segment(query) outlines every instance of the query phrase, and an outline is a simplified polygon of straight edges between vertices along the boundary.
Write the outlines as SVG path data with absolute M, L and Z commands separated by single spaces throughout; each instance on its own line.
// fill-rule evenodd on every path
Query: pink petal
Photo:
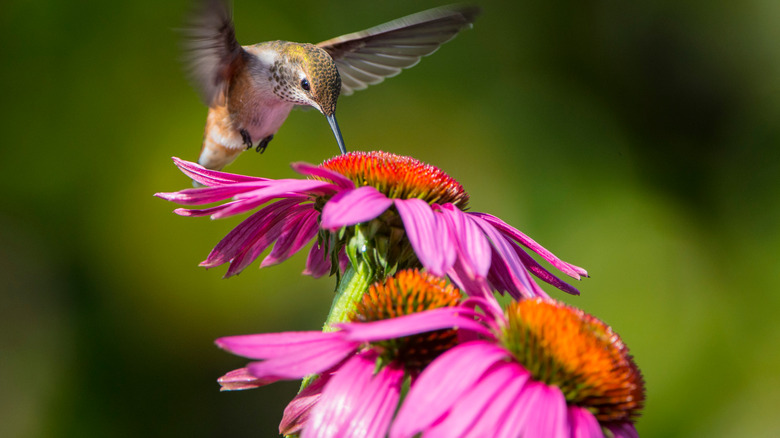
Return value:
M 524 266 L 511 245 L 502 234 L 501 234 L 489 223 L 476 216 L 472 216 L 472 220 L 479 226 L 490 240 L 492 245 L 495 250 L 498 257 L 492 257 L 493 265 L 500 261 L 503 261 L 514 278 L 519 281 L 523 288 L 530 293 L 539 287 L 533 283 L 526 271 Z
M 237 355 L 252 359 L 267 359 L 291 354 L 301 349 L 306 349 L 318 345 L 342 344 L 343 334 L 338 332 L 302 331 L 300 332 L 289 332 L 256 334 L 231 336 L 219 338 L 215 342 L 218 347 Z
M 355 187 L 354 183 L 346 177 L 334 171 L 307 163 L 303 162 L 297 162 L 291 164 L 292 169 L 301 174 L 330 180 L 335 184 L 345 189 L 354 189 Z
M 435 215 L 429 204 L 419 199 L 395 199 L 394 202 L 403 222 L 407 236 L 419 260 L 428 271 L 437 276 L 443 276 L 452 265 L 454 261 L 453 254 L 454 246 L 442 218 Z
M 522 412 L 519 405 L 519 401 L 522 395 L 525 386 L 531 382 L 531 375 L 527 370 L 517 363 L 511 364 L 515 368 L 516 376 L 515 380 L 519 383 L 522 382 L 522 385 L 513 387 L 510 392 L 513 396 L 512 402 L 506 405 L 504 412 L 504 420 L 495 431 L 495 438 L 511 438 L 520 436 L 530 415 L 534 415 L 528 410 Z
M 289 193 L 283 196 L 275 196 L 263 198 L 258 198 L 249 200 L 245 199 L 240 199 L 227 203 L 220 209 L 216 211 L 211 215 L 211 219 L 220 219 L 245 213 L 263 205 L 274 199 L 279 199 L 275 202 L 288 201 L 294 201 L 297 203 L 302 203 L 310 201 L 310 196 L 303 194 L 295 194 Z
M 512 405 L 506 417 L 508 424 L 504 425 L 499 432 L 499 434 L 509 434 L 509 436 L 537 437 L 537 435 L 526 434 L 530 422 L 535 421 L 538 415 L 539 403 L 544 385 L 529 378 L 520 390 L 520 392 L 517 396 L 514 405 Z M 524 370 L 521 365 L 517 367 Z
M 518 245 L 513 244 L 516 253 L 528 270 L 536 276 L 547 283 L 565 292 L 575 295 L 579 295 L 580 293 L 577 289 L 555 276 L 544 268 L 522 249 Z
M 358 343 L 350 342 L 338 339 L 330 342 L 312 343 L 304 347 L 291 350 L 289 354 L 272 358 L 261 362 L 253 362 L 248 365 L 249 372 L 259 378 L 267 378 L 300 379 L 312 374 L 318 374 L 333 367 L 351 355 L 358 348 Z
M 357 354 L 345 362 L 334 374 L 323 390 L 323 394 L 319 401 L 312 411 L 309 420 L 303 430 L 301 438 L 321 438 L 340 437 L 361 406 L 361 399 L 360 394 L 364 392 L 371 382 L 376 356 L 373 352 Z
M 545 298 L 550 298 L 533 280 L 532 282 L 524 270 L 525 278 L 529 278 L 527 282 L 533 288 L 529 291 L 525 284 L 521 281 L 509 270 L 508 263 L 496 254 L 493 257 L 494 262 L 488 275 L 488 279 L 495 289 L 500 292 L 507 292 L 516 299 L 520 299 L 524 297 L 532 298 L 537 296 Z
M 307 209 L 294 218 L 290 218 L 285 224 L 281 234 L 269 255 L 264 259 L 260 266 L 265 267 L 279 263 L 287 259 L 296 253 L 316 236 L 318 231 L 317 217 L 319 216 L 319 212 Z
M 323 388 L 332 376 L 332 372 L 325 372 L 318 377 L 310 384 L 300 392 L 296 396 L 287 406 L 284 411 L 283 417 L 279 426 L 279 431 L 281 435 L 291 435 L 295 433 L 299 433 L 308 421 L 312 410 L 321 397 Z
M 633 424 L 628 422 L 622 422 L 624 423 L 610 424 L 606 425 L 607 429 L 611 431 L 614 437 L 615 438 L 640 438 Z
M 243 201 L 231 201 L 226 203 L 213 207 L 202 209 L 193 209 L 177 208 L 173 212 L 181 216 L 190 217 L 196 217 L 209 216 L 230 206 L 237 203 L 238 203 Z
M 238 203 L 230 207 L 226 208 L 211 217 L 215 219 L 226 217 L 246 212 L 255 208 L 275 198 L 300 198 L 304 197 L 308 198 L 309 195 L 322 195 L 334 193 L 337 186 L 327 182 L 310 180 L 283 179 L 274 181 L 272 185 L 255 190 L 242 193 L 235 196 L 235 200 L 243 200 L 243 203 Z
M 278 217 L 269 223 L 269 227 L 249 238 L 247 242 L 235 256 L 231 258 L 230 265 L 223 278 L 228 278 L 241 272 L 250 264 L 256 260 L 260 255 L 264 251 L 280 236 L 285 223 L 284 218 Z
M 261 253 L 282 236 L 284 229 L 297 221 L 305 212 L 310 211 L 312 204 L 295 205 L 288 210 L 286 215 L 278 215 L 268 223 L 268 228 L 263 228 L 254 235 L 249 237 L 246 243 L 236 255 L 231 260 L 230 266 L 225 275 L 226 278 L 239 273 L 255 260 L 258 258 Z M 282 255 L 277 253 L 274 257 L 281 257 Z
M 494 436 L 495 431 L 500 427 L 503 421 L 502 414 L 515 400 L 520 390 L 528 378 L 527 375 L 517 374 L 517 367 L 514 363 L 498 362 L 474 385 L 465 394 L 461 395 L 445 418 L 424 433 L 426 437 L 436 438 L 440 437 L 444 438 L 472 436 Z
M 431 363 L 421 374 L 412 386 L 400 409 L 391 429 L 390 438 L 409 438 L 427 429 L 449 412 L 455 402 L 478 382 L 489 368 L 508 357 L 509 353 L 502 348 L 487 341 L 474 341 L 459 345 L 444 353 Z
M 517 241 L 542 257 L 558 269 L 570 276 L 577 279 L 588 276 L 587 271 L 579 267 L 563 261 L 529 237 L 523 233 L 507 224 L 495 216 L 483 213 L 469 213 L 469 214 L 482 218 L 496 227 L 504 234 Z
M 533 410 L 526 422 L 526 426 L 522 436 L 535 437 L 569 438 L 570 434 L 567 413 L 566 400 L 560 390 L 556 387 L 537 382 L 526 384 L 525 396 L 531 396 L 526 392 L 531 392 L 535 393 L 535 402 L 528 401 L 528 407 Z
M 444 216 L 450 224 L 450 229 L 453 230 L 453 238 L 458 243 L 459 256 L 463 261 L 465 266 L 471 269 L 474 275 L 478 277 L 485 278 L 489 270 L 491 263 L 491 250 L 489 241 L 485 238 L 484 234 L 479 226 L 471 220 L 470 216 L 466 214 L 451 204 L 442 205 L 442 212 Z
M 474 274 L 470 268 L 464 266 L 463 260 L 459 259 L 447 273 L 447 275 L 450 279 L 459 289 L 470 297 L 478 297 L 488 301 L 492 307 L 501 309 L 495 297 L 493 291 L 485 278 L 482 278 Z
M 404 368 L 397 364 L 391 363 L 383 368 L 374 376 L 369 385 L 357 394 L 360 399 L 358 402 L 359 408 L 350 420 L 344 433 L 338 435 L 346 438 L 385 437 L 390 423 L 399 401 L 401 389 L 404 377 Z
M 221 386 L 220 391 L 227 391 L 253 389 L 259 387 L 278 381 L 278 379 L 259 379 L 249 373 L 248 368 L 241 368 L 229 372 L 218 379 L 218 382 Z
M 480 316 L 474 310 L 458 307 L 445 307 L 373 322 L 361 323 L 349 323 L 335 324 L 336 327 L 341 328 L 345 339 L 358 342 L 369 342 L 407 336 L 441 329 L 456 328 L 475 332 L 489 337 L 492 333 L 481 323 L 473 318 Z
M 443 256 L 443 262 L 442 269 L 444 272 L 442 275 L 452 267 L 458 257 L 457 246 L 447 221 L 440 212 L 436 211 L 434 213 L 436 224 L 435 226 L 438 231 L 438 234 L 440 247 L 439 249 Z
M 185 174 L 192 179 L 206 186 L 214 186 L 225 185 L 234 183 L 268 181 L 268 179 L 264 178 L 247 176 L 217 171 L 209 170 L 196 163 L 183 160 L 173 156 L 174 164 Z
M 576 406 L 572 406 L 568 408 L 568 419 L 571 429 L 571 438 L 604 438 L 600 425 L 596 418 L 586 409 Z
M 177 192 L 164 192 L 156 193 L 154 196 L 173 202 L 184 205 L 201 205 L 221 201 L 232 197 L 240 193 L 253 191 L 267 186 L 269 182 L 248 182 L 246 183 L 238 183 L 220 186 L 184 189 Z
M 310 250 L 307 259 L 305 268 L 302 274 L 311 276 L 314 278 L 319 278 L 329 273 L 331 268 L 330 257 L 325 253 L 323 245 L 319 241 L 315 241 Z
M 232 260 L 238 255 L 245 251 L 261 239 L 269 240 L 268 245 L 275 239 L 281 228 L 280 222 L 295 212 L 298 200 L 293 199 L 279 201 L 267 206 L 253 214 L 228 233 L 215 247 L 200 265 L 208 268 L 218 266 Z
M 325 204 L 322 214 L 322 221 L 321 225 L 323 229 L 336 230 L 344 226 L 349 226 L 368 221 L 377 217 L 385 211 L 392 205 L 393 201 L 389 199 L 383 194 L 371 186 L 364 186 L 353 190 L 346 190 L 338 193 Z

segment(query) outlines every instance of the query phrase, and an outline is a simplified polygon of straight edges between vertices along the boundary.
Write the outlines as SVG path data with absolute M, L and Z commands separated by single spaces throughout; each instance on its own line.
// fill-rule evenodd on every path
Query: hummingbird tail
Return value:
M 198 161 L 199 164 L 210 170 L 220 170 L 227 165 L 233 162 L 236 158 L 245 148 L 233 148 L 227 147 L 214 141 L 209 135 L 204 140 L 201 152 Z

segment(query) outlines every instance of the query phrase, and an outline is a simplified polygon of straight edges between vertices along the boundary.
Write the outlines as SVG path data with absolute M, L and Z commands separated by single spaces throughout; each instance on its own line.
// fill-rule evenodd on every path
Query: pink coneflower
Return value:
M 390 438 L 406 438 L 422 433 L 422 438 L 441 437 L 561 437 L 569 438 L 638 437 L 633 423 L 644 403 L 644 383 L 640 372 L 618 335 L 608 325 L 581 311 L 555 302 L 536 298 L 511 303 L 504 316 L 494 315 L 494 338 L 463 343 L 444 353 L 425 369 L 409 392 L 392 426 Z
M 225 337 L 216 341 L 218 346 L 241 356 L 261 360 L 227 374 L 219 380 L 224 389 L 248 389 L 283 379 L 298 379 L 314 374 L 320 375 L 289 404 L 279 431 L 284 435 L 302 432 L 302 437 L 385 437 L 396 409 L 405 379 L 413 379 L 434 359 L 457 343 L 460 331 L 489 335 L 484 325 L 474 319 L 479 315 L 469 308 L 459 306 L 460 291 L 436 277 L 413 270 L 399 272 L 382 283 L 371 286 L 350 318 L 352 322 L 338 325 L 339 330 L 331 332 L 294 332 Z
M 230 262 L 226 277 L 239 273 L 275 242 L 274 247 L 261 263 L 261 267 L 276 264 L 290 257 L 319 234 L 319 238 L 310 251 L 305 272 L 317 276 L 336 271 L 337 261 L 359 256 L 372 263 L 372 269 L 380 271 L 379 279 L 395 270 L 421 266 L 435 275 L 448 275 L 469 294 L 482 296 L 494 289 L 518 297 L 547 296 L 528 273 L 566 292 L 577 294 L 577 290 L 553 275 L 530 256 L 526 249 L 535 253 L 564 273 L 576 279 L 588 275 L 584 269 L 562 261 L 526 235 L 495 217 L 486 213 L 466 212 L 469 196 L 458 182 L 437 168 L 412 158 L 381 152 L 352 152 L 326 161 L 319 166 L 295 162 L 293 169 L 310 178 L 272 180 L 207 170 L 199 165 L 174 158 L 175 164 L 192 179 L 208 187 L 155 195 L 185 205 L 199 205 L 234 199 L 218 206 L 204 209 L 176 209 L 175 213 L 186 216 L 210 216 L 215 219 L 247 212 L 263 206 L 240 224 L 217 245 L 201 265 L 209 268 Z

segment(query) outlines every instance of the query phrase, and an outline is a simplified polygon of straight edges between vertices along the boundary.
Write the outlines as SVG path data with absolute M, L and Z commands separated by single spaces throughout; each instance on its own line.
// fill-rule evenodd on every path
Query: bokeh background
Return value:
M 472 195 L 472 209 L 501 216 L 566 260 L 588 268 L 593 277 L 579 283 L 581 297 L 550 293 L 602 318 L 622 334 L 647 379 L 647 407 L 637 427 L 643 437 L 780 437 L 779 273 L 780 221 L 780 3 L 771 1 L 554 1 L 487 2 L 475 26 L 397 78 L 340 100 L 338 118 L 350 149 L 380 149 L 413 156 L 441 167 L 460 181 Z M 224 267 L 207 271 L 196 265 L 239 219 L 182 218 L 170 213 L 175 206 L 151 195 L 190 186 L 169 157 L 197 158 L 206 110 L 182 75 L 176 33 L 191 2 L 5 0 L 0 7 L 3 105 L 0 171 L 4 196 L 0 212 L 0 437 L 275 436 L 282 409 L 298 388 L 293 382 L 240 393 L 219 393 L 215 378 L 246 361 L 218 350 L 211 342 L 221 335 L 319 328 L 331 299 L 334 280 L 302 277 L 302 257 L 259 271 L 256 264 L 237 277 L 223 281 Z M 245 44 L 274 39 L 317 42 L 440 4 L 430 1 L 235 1 L 237 36 Z M 287 163 L 300 160 L 317 163 L 338 152 L 329 127 L 319 112 L 294 112 L 263 156 L 248 151 L 228 170 L 275 178 L 294 176 Z

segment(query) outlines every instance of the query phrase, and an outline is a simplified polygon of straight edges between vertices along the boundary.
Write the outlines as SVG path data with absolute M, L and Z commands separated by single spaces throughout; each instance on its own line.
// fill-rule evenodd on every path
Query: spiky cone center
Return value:
M 443 279 L 414 269 L 401 271 L 381 282 L 373 284 L 358 303 L 350 319 L 354 322 L 370 322 L 389 319 L 433 309 L 458 305 L 461 299 L 461 292 Z M 416 374 L 442 353 L 455 345 L 457 340 L 457 332 L 453 329 L 447 329 L 371 343 L 372 347 L 379 351 L 383 363 L 397 362 L 403 364 L 408 372 Z
M 389 198 L 396 199 L 409 199 L 416 198 L 421 199 L 431 204 L 436 203 L 440 204 L 451 203 L 463 210 L 467 208 L 469 196 L 460 183 L 438 168 L 410 157 L 397 155 L 380 151 L 371 151 L 367 152 L 352 152 L 332 158 L 322 163 L 320 167 L 334 171 L 352 180 L 357 187 L 372 186 Z
M 508 323 L 500 337 L 504 345 L 532 375 L 534 379 L 560 388 L 568 403 L 588 409 L 601 423 L 630 421 L 638 416 L 644 404 L 645 394 L 643 378 L 627 348 L 620 338 L 608 325 L 580 310 L 559 303 L 536 299 L 526 299 L 511 304 L 506 310 Z

